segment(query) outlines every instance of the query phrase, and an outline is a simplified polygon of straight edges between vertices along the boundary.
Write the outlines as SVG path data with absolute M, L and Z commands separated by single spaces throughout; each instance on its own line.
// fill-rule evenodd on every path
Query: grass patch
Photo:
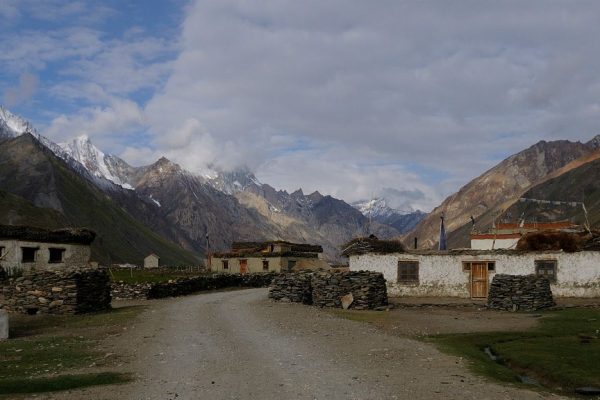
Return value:
M 123 282 L 128 284 L 147 283 L 159 283 L 180 278 L 188 278 L 202 275 L 202 273 L 195 271 L 191 272 L 183 270 L 169 269 L 154 270 L 136 269 L 131 270 L 129 269 L 111 269 L 110 274 L 112 282 Z
M 130 376 L 126 374 L 108 372 L 104 373 L 99 373 L 64 375 L 53 377 L 49 377 L 22 379 L 0 379 L 0 394 L 18 394 L 31 393 L 52 392 L 80 388 L 98 385 L 103 385 L 125 383 L 131 380 Z
M 121 332 L 125 323 L 139 313 L 144 307 L 128 307 L 95 314 L 68 316 L 42 315 L 38 316 L 11 315 L 11 340 L 0 342 L 0 394 L 23 393 L 30 393 L 70 389 L 87 386 L 127 382 L 131 378 L 127 375 L 104 370 L 112 367 L 118 356 L 105 354 L 96 349 L 99 342 L 108 335 Z M 87 373 L 81 373 L 83 369 L 89 369 Z M 93 370 L 101 367 L 102 371 Z
M 472 361 L 471 368 L 476 372 L 506 382 L 516 382 L 518 374 L 524 374 L 540 382 L 551 389 L 571 392 L 578 386 L 600 386 L 600 310 L 588 309 L 569 309 L 551 313 L 541 320 L 538 327 L 529 331 L 508 333 L 502 332 L 450 335 L 442 335 L 430 338 L 429 341 L 438 344 L 442 350 L 465 357 Z M 492 361 L 484 351 L 486 347 L 499 357 L 499 362 Z

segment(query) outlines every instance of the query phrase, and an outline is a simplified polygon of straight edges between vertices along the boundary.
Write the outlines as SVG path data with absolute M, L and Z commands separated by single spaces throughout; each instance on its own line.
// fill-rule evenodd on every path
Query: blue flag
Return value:
M 442 213 L 441 220 L 440 229 L 439 246 L 438 250 L 447 250 L 446 239 L 446 235 L 444 223 L 444 216 Z

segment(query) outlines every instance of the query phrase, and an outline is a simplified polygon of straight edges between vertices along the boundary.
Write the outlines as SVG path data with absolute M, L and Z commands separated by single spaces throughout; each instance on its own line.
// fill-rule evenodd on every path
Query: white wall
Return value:
M 86 266 L 90 260 L 91 254 L 91 248 L 89 245 L 56 243 L 48 243 L 12 240 L 0 240 L 0 247 L 4 247 L 4 252 L 5 256 L 0 261 L 0 266 L 7 268 L 21 268 L 25 269 L 34 268 L 51 270 L 65 268 Z M 22 262 L 22 256 L 21 247 L 29 247 L 38 248 L 35 258 L 35 262 L 27 263 Z M 50 248 L 55 248 L 64 249 L 63 262 L 59 263 L 49 263 Z
M 509 238 L 507 239 L 471 239 L 471 249 L 478 250 L 505 249 L 515 249 L 519 238 Z
M 495 273 L 525 275 L 535 273 L 535 260 L 552 259 L 557 261 L 557 282 L 551 285 L 553 294 L 558 297 L 600 297 L 600 252 L 590 251 L 573 253 L 555 252 L 530 252 L 526 253 L 514 252 L 472 251 L 461 254 L 443 253 L 400 253 L 385 255 L 370 254 L 350 256 L 350 271 L 367 270 L 381 272 L 386 280 L 389 296 L 411 296 L 470 297 L 470 275 L 468 271 L 463 272 L 463 262 L 476 261 L 495 261 L 495 272 L 489 271 L 489 280 L 491 281 Z M 411 285 L 397 283 L 397 268 L 400 260 L 419 261 L 419 284 Z

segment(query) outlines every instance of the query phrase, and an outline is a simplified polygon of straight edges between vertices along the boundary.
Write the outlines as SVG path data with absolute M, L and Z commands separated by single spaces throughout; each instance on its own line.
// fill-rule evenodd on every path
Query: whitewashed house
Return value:
M 387 282 L 388 292 L 391 296 L 456 297 L 479 299 L 487 298 L 489 286 L 495 274 L 527 275 L 533 274 L 546 276 L 550 281 L 553 294 L 558 297 L 600 297 L 600 251 L 580 251 L 568 253 L 563 251 L 474 250 L 470 249 L 439 251 L 394 251 L 370 250 L 368 246 L 363 246 L 361 250 L 346 249 L 345 253 L 349 258 L 349 267 L 350 271 L 368 270 L 382 273 Z
M 144 258 L 144 268 L 150 269 L 154 269 L 159 267 L 159 263 L 160 257 L 153 253 Z

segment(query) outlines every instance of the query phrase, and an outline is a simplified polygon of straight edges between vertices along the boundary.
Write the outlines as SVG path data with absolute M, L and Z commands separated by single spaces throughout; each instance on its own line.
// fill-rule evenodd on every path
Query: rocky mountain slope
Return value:
M 490 227 L 494 219 L 510 206 L 530 188 L 573 161 L 589 155 L 597 149 L 598 137 L 587 143 L 573 142 L 563 140 L 550 142 L 542 141 L 508 158 L 464 186 L 457 192 L 447 198 L 410 232 L 403 239 L 408 244 L 417 236 L 421 247 L 435 247 L 439 233 L 440 215 L 444 212 L 449 247 L 469 247 L 470 217 L 474 217 L 476 221 L 476 228 L 483 231 Z
M 35 137 L 28 132 L 13 138 L 6 138 L 0 144 L 0 191 L 6 194 L 0 197 L 0 223 L 21 223 L 54 227 L 65 226 L 85 226 L 94 230 L 99 234 L 92 247 L 94 258 L 105 263 L 112 262 L 132 262 L 141 263 L 143 257 L 152 252 L 160 253 L 164 263 L 179 265 L 199 262 L 199 257 L 194 255 L 161 236 L 152 229 L 131 216 L 95 185 L 72 169 L 65 161 L 59 158 Z
M 234 240 L 270 240 L 279 239 L 322 244 L 327 258 L 335 261 L 339 255 L 339 246 L 353 237 L 373 233 L 384 238 L 395 236 L 399 233 L 395 228 L 378 223 L 369 224 L 368 218 L 346 203 L 328 196 L 323 196 L 317 192 L 306 195 L 300 190 L 290 194 L 285 191 L 279 191 L 258 181 L 250 171 L 244 168 L 228 172 L 208 168 L 206 174 L 192 174 L 164 157 L 149 166 L 134 167 L 117 157 L 103 152 L 94 146 L 87 137 L 83 136 L 58 146 L 37 133 L 28 122 L 2 108 L 0 114 L 0 140 L 11 142 L 12 151 L 19 151 L 13 143 L 21 143 L 26 136 L 47 150 L 45 154 L 55 162 L 61 161 L 68 170 L 102 191 L 113 206 L 123 211 L 133 220 L 181 247 L 199 253 L 206 252 L 206 234 L 210 239 L 210 250 L 226 250 Z M 30 176 L 23 176 L 19 179 L 27 183 L 27 196 L 6 186 L 6 190 L 23 197 L 39 207 L 50 207 L 64 214 L 62 202 L 56 199 L 64 188 L 50 188 L 43 194 L 36 190 Z M 91 214 L 88 202 L 74 203 L 70 206 L 88 210 L 83 214 Z M 71 218 L 72 223 L 79 225 L 90 220 Z M 69 209 L 67 214 L 74 215 L 73 210 Z

